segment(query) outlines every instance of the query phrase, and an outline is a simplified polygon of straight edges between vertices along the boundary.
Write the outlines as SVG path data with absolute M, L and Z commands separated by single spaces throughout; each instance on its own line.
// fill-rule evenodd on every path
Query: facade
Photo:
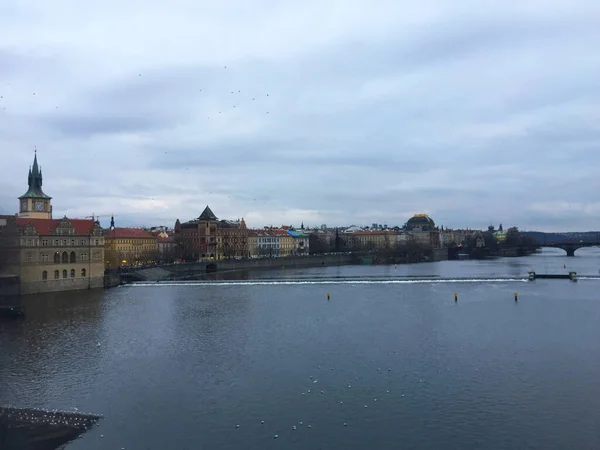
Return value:
M 257 237 L 258 256 L 263 256 L 276 257 L 280 255 L 280 238 L 277 234 L 272 232 L 268 228 L 263 230 L 258 230 Z
M 196 219 L 181 224 L 178 219 L 175 226 L 175 233 L 174 237 L 179 253 L 180 258 L 187 261 L 196 261 L 202 259 L 220 259 L 218 240 L 217 224 L 218 219 L 207 205 L 201 215 Z
M 295 245 L 294 238 L 290 235 L 288 231 L 288 227 L 277 228 L 269 228 L 268 230 L 269 234 L 277 238 L 279 243 L 279 249 L 278 256 L 289 256 L 294 254 Z
M 345 233 L 347 245 L 351 248 L 363 250 L 388 249 L 394 248 L 398 245 L 399 237 L 402 233 L 392 230 L 363 230 L 359 231 L 350 231 Z
M 248 234 L 248 230 L 243 217 L 240 221 L 219 220 L 217 224 L 217 240 L 218 248 L 217 253 L 223 256 L 223 258 L 240 257 L 249 257 Z
M 36 154 L 28 176 L 28 191 L 19 198 L 19 213 L 14 216 L 3 216 L 3 224 L 0 228 L 0 271 L 2 275 L 18 276 L 21 294 L 31 294 L 58 291 L 99 288 L 104 286 L 104 232 L 98 221 L 85 219 L 70 219 L 65 216 L 61 219 L 52 219 L 52 211 L 51 198 L 42 191 L 42 173 L 38 163 Z
M 175 259 L 176 255 L 175 248 L 175 241 L 173 236 L 168 236 L 164 237 L 160 235 L 156 237 L 158 249 L 158 258 L 162 261 L 171 262 Z
M 309 236 L 302 231 L 294 230 L 287 230 L 288 234 L 293 238 L 293 244 L 292 255 L 309 255 Z
M 1 251 L 4 255 L 3 274 L 19 276 L 21 294 L 31 294 L 58 291 L 100 288 L 104 286 L 104 232 L 97 221 L 85 219 L 70 219 L 66 217 L 59 219 L 33 219 L 16 217 L 7 220 L 7 224 L 0 231 Z
M 248 232 L 248 249 L 249 257 L 254 258 L 258 256 L 259 255 L 258 248 L 258 237 L 259 233 L 258 231 L 253 229 L 249 229 Z
M 157 237 L 142 229 L 138 228 L 118 228 L 114 226 L 114 218 L 111 218 L 111 228 L 106 232 L 105 241 L 105 264 L 107 268 L 130 267 L 139 264 L 143 264 L 155 262 L 159 258 L 158 249 Z

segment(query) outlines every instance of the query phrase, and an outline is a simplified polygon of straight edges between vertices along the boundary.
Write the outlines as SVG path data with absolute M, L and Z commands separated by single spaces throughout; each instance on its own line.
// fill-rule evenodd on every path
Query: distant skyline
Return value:
M 245 2 L 240 0 L 127 3 L 110 0 L 95 3 L 60 0 L 34 3 L 4 0 L 0 6 L 0 215 L 17 212 L 17 197 L 27 191 L 27 174 L 36 145 L 46 193 L 53 197 L 54 217 L 99 216 L 105 227 L 114 213 L 118 226 L 167 225 L 196 218 L 208 204 L 220 219 L 244 218 L 250 227 L 269 225 L 401 225 L 415 213 L 429 213 L 437 224 L 453 228 L 485 228 L 489 225 L 544 231 L 583 231 L 600 229 L 600 28 L 600 4 L 594 1 L 532 0 L 517 3 L 429 0 L 418 2 L 382 0 Z

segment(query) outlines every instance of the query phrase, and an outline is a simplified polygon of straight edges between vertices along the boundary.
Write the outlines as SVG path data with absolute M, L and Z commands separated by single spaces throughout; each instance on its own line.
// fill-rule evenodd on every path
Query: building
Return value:
M 408 231 L 414 231 L 418 232 L 423 231 L 432 231 L 436 230 L 435 222 L 426 214 L 416 214 L 408 220 L 404 228 Z
M 141 264 L 153 263 L 159 258 L 157 237 L 146 231 L 140 228 L 116 228 L 114 222 L 114 217 L 111 217 L 111 222 L 110 229 L 106 232 L 105 241 L 105 264 L 107 268 L 129 267 Z
M 180 223 L 178 218 L 175 227 L 174 239 L 179 252 L 179 257 L 184 260 L 189 261 L 196 261 L 202 259 L 220 259 L 218 240 L 217 224 L 218 219 L 207 205 L 204 210 L 198 218 L 184 223 Z
M 278 250 L 276 254 L 279 256 L 289 256 L 294 254 L 295 246 L 294 238 L 288 233 L 289 227 L 283 226 L 280 228 L 267 228 L 268 236 L 276 238 L 275 243 L 276 245 L 278 242 Z M 277 248 L 277 245 L 274 247 Z
M 259 255 L 258 246 L 258 238 L 259 234 L 258 230 L 250 229 L 248 229 L 248 249 L 249 257 L 254 258 L 258 256 Z
M 309 255 L 309 236 L 302 231 L 294 230 L 287 230 L 288 234 L 292 237 L 293 241 L 292 255 Z
M 218 245 L 217 254 L 222 256 L 223 258 L 242 257 L 249 257 L 248 234 L 248 230 L 244 220 L 242 217 L 241 221 L 221 220 L 217 222 L 217 243 Z
M 165 237 L 161 234 L 156 237 L 158 249 L 159 259 L 164 262 L 173 262 L 176 258 L 176 249 L 174 237 L 168 235 Z
M 278 257 L 280 254 L 280 236 L 267 228 L 263 230 L 257 230 L 257 246 L 258 256 Z
M 18 276 L 21 294 L 31 294 L 56 291 L 87 289 L 104 287 L 104 232 L 98 221 L 86 219 L 52 218 L 51 198 L 42 191 L 42 175 L 37 160 L 37 153 L 28 177 L 29 190 L 19 198 L 19 213 L 15 216 L 4 216 L 4 226 L 0 227 L 0 272 L 4 275 Z
M 357 230 L 353 228 L 344 233 L 347 246 L 352 249 L 365 250 L 370 250 L 385 249 L 390 250 L 397 247 L 401 233 L 393 230 Z

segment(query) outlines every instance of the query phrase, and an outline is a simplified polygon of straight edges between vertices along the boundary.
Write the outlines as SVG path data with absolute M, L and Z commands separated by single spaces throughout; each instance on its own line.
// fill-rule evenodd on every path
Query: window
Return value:
M 62 273 L 62 278 L 65 279 L 67 278 L 67 270 L 63 270 Z
M 30 254 L 27 255 L 27 260 L 28 262 L 32 262 L 32 255 Z
M 48 274 L 48 272 L 47 271 L 43 271 L 42 274 L 42 280 L 47 280 Z
M 76 254 L 73 250 L 70 254 L 70 263 L 75 263 L 76 261 Z
M 48 254 L 42 254 L 41 257 L 42 261 L 44 262 L 48 262 Z
M 85 240 L 81 240 L 80 243 L 81 246 L 84 246 L 85 244 Z
M 98 246 L 99 245 L 99 241 L 97 238 L 95 241 L 95 245 Z
M 31 238 L 30 240 L 29 238 L 27 246 L 28 245 L 30 246 L 33 245 L 33 242 Z
M 59 272 L 60 271 L 56 270 L 54 272 L 54 279 L 59 279 Z
M 80 255 L 80 259 L 82 260 L 86 260 L 87 258 L 87 254 L 85 253 L 81 253 Z
M 74 246 L 75 245 L 75 241 L 73 238 L 71 241 L 71 246 Z
M 81 270 L 81 275 L 82 277 L 86 277 L 86 270 L 87 269 L 83 268 Z
M 70 277 L 73 278 L 75 277 L 75 269 L 71 269 L 70 272 Z
M 62 261 L 60 262 L 64 263 L 68 263 L 69 261 L 69 257 L 67 252 L 66 251 L 62 253 Z
M 55 252 L 54 255 L 54 263 L 58 264 L 59 262 L 60 264 L 60 256 L 59 252 Z
M 63 246 L 66 246 L 67 244 L 67 240 L 63 240 Z
M 42 245 L 45 246 L 49 245 L 48 244 L 48 240 L 47 239 L 43 239 L 42 241 Z

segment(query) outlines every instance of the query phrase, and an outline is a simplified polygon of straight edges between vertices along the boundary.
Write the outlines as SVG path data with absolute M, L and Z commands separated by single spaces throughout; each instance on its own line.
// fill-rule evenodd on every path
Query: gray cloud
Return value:
M 56 214 L 117 216 L 120 223 L 140 224 L 165 223 L 196 217 L 208 203 L 219 217 L 245 217 L 251 225 L 290 223 L 368 224 L 374 222 L 402 225 L 413 212 L 427 212 L 446 226 L 486 227 L 490 221 L 532 229 L 597 229 L 597 205 L 600 128 L 600 50 L 600 8 L 590 0 L 573 4 L 560 0 L 519 4 L 466 2 L 451 7 L 440 1 L 425 5 L 389 1 L 376 11 L 368 1 L 357 1 L 341 6 L 308 0 L 301 7 L 283 0 L 276 9 L 257 2 L 251 10 L 214 5 L 201 11 L 190 1 L 176 11 L 150 0 L 143 11 L 110 0 L 90 11 L 74 7 L 69 20 L 59 14 L 61 4 L 24 11 L 17 3 L 0 6 L 0 41 L 13 44 L 0 48 L 0 153 L 4 161 L 0 209 L 14 212 L 17 196 L 23 193 L 34 144 L 44 169 L 44 187 L 53 198 Z

